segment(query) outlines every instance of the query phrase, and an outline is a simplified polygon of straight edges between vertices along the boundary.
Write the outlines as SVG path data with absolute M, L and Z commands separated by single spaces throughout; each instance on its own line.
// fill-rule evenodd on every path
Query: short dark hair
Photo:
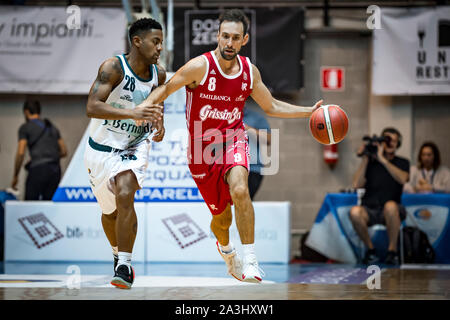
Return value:
M 239 9 L 230 9 L 221 13 L 219 17 L 219 31 L 221 25 L 224 21 L 241 22 L 242 22 L 243 26 L 243 34 L 246 35 L 248 31 L 249 27 L 249 20 L 243 11 Z
M 26 100 L 23 106 L 23 111 L 27 110 L 31 113 L 29 114 L 40 114 L 41 109 L 40 102 L 36 100 Z
M 398 138 L 397 149 L 400 148 L 400 147 L 402 143 L 402 136 L 400 132 L 395 128 L 391 127 L 386 127 L 388 128 L 384 128 L 381 134 L 383 136 L 386 134 L 384 133 L 389 133 L 396 134 Z
M 128 33 L 130 42 L 134 36 L 141 36 L 141 33 L 150 31 L 154 29 L 162 30 L 162 27 L 160 23 L 153 19 L 149 18 L 143 18 L 136 21 L 130 26 L 129 31 Z
M 433 169 L 436 170 L 438 169 L 441 164 L 441 161 L 440 152 L 436 144 L 430 141 L 425 141 L 421 146 L 419 150 L 418 157 L 418 166 L 419 168 L 423 168 L 423 165 L 421 161 L 421 154 L 423 150 L 425 147 L 429 147 L 432 149 L 434 157 L 433 164 Z

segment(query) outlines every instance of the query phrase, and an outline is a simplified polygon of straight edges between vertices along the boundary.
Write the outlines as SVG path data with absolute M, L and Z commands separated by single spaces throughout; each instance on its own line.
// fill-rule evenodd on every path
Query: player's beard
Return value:
M 230 55 L 225 52 L 225 49 L 224 49 L 220 50 L 220 51 L 222 58 L 229 61 L 234 59 L 237 55 L 238 53 L 235 51 L 233 55 Z

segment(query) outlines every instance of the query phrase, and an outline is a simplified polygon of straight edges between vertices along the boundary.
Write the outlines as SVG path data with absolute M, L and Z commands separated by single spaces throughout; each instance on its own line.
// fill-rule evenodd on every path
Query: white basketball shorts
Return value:
M 120 150 L 95 143 L 90 137 L 85 149 L 84 162 L 89 174 L 89 180 L 91 188 L 101 208 L 103 214 L 111 214 L 116 210 L 115 189 L 114 179 L 117 174 L 128 170 L 132 170 L 136 176 L 138 184 L 142 188 L 148 163 L 149 152 L 151 143 L 149 139 L 144 140 L 136 145 L 125 150 Z

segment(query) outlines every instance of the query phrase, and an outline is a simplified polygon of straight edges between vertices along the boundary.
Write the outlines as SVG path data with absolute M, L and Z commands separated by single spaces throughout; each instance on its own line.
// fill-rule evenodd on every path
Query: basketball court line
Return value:
M 223 286 L 246 286 L 255 284 L 238 281 L 233 278 L 207 277 L 190 277 L 158 276 L 137 276 L 132 287 L 200 287 Z M 76 286 L 74 275 L 0 275 L 0 288 L 65 288 L 71 286 Z M 102 288 L 113 287 L 110 283 L 112 276 L 98 275 L 82 275 L 79 283 L 81 288 Z M 263 280 L 262 284 L 274 284 L 274 281 Z

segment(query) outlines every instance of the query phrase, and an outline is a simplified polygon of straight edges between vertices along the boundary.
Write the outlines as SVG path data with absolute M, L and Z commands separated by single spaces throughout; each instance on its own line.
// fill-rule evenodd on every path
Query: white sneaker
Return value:
M 265 275 L 263 271 L 259 266 L 255 255 L 253 254 L 248 256 L 244 257 L 244 262 L 242 278 L 244 282 L 259 283 L 261 283 L 262 279 Z
M 233 250 L 229 253 L 223 253 L 220 248 L 218 241 L 216 241 L 217 248 L 220 254 L 224 260 L 227 266 L 228 275 L 229 274 L 235 278 L 240 281 L 242 281 L 242 262 L 234 247 L 233 246 Z

